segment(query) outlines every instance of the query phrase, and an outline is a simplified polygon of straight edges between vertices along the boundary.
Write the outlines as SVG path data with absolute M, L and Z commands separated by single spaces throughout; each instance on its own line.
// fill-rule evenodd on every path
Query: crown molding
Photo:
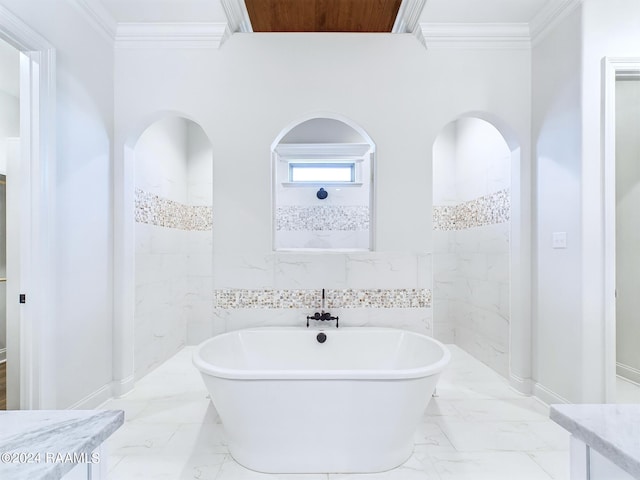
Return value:
M 229 35 L 229 30 L 226 23 L 210 23 L 118 23 L 115 38 L 115 47 L 120 49 L 129 48 L 219 48 Z
M 230 35 L 237 32 L 248 33 L 253 32 L 252 26 L 244 0 L 220 0 L 228 22 L 228 28 L 230 32 Z
M 323 143 L 319 144 L 313 143 L 296 143 L 294 144 L 280 143 L 274 150 L 280 160 L 286 161 L 295 160 L 334 159 L 355 160 L 361 160 L 366 154 L 372 150 L 372 145 L 365 143 Z
M 77 8 L 93 28 L 104 37 L 111 42 L 113 42 L 116 35 L 117 25 L 118 25 L 116 21 L 103 5 L 100 1 L 92 0 L 69 0 L 69 2 Z
M 402 0 L 396 19 L 392 28 L 391 33 L 413 33 L 419 25 L 418 22 L 427 0 Z
M 530 30 L 528 24 L 524 23 L 421 23 L 420 26 L 427 48 L 432 49 L 527 49 L 531 47 Z
M 556 0 L 547 2 L 547 3 L 530 22 L 530 34 L 533 46 L 538 43 L 552 31 L 555 26 L 556 26 L 579 6 L 583 3 L 583 0 Z
M 40 50 L 54 52 L 53 46 L 43 37 L 33 30 L 20 19 L 11 12 L 0 4 L 0 39 L 2 39 L 17 49 L 23 51 Z

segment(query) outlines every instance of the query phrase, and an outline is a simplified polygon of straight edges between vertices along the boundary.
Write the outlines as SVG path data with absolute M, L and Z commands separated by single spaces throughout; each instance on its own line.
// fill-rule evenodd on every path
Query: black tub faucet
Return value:
M 310 316 L 307 316 L 307 322 L 306 326 L 309 327 L 309 320 L 324 321 L 329 321 L 336 320 L 336 328 L 340 327 L 339 326 L 339 316 L 333 316 L 328 312 L 324 312 L 325 302 L 325 290 L 323 287 L 322 292 L 321 311 L 317 312 Z

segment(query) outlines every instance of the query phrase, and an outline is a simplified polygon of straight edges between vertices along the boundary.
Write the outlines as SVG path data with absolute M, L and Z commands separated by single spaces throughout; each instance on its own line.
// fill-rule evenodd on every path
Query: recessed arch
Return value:
M 516 131 L 510 124 L 494 113 L 482 111 L 467 111 L 457 115 L 443 126 L 439 134 L 448 126 L 463 119 L 477 119 L 488 123 L 500 135 L 507 148 L 510 164 L 510 214 L 509 237 L 509 276 L 510 280 L 509 297 L 508 378 L 513 387 L 526 394 L 531 393 L 532 384 L 531 377 L 531 278 L 531 206 L 529 178 L 524 176 L 522 172 L 527 170 L 522 157 L 522 143 Z
M 276 137 L 271 146 L 272 172 L 273 249 L 282 251 L 293 250 L 349 251 L 373 250 L 373 223 L 375 144 L 366 131 L 354 121 L 340 114 L 322 112 L 303 116 L 285 126 Z
M 197 118 L 185 112 L 172 110 L 160 110 L 143 115 L 123 137 L 120 157 L 116 156 L 114 179 L 114 300 L 113 376 L 112 391 L 115 397 L 122 396 L 133 389 L 135 381 L 135 291 L 136 287 L 135 272 L 135 236 L 136 218 L 135 213 L 136 191 L 136 146 L 148 130 L 158 123 L 172 119 L 181 119 L 196 126 L 211 147 L 211 139 Z M 211 153 L 211 163 L 213 158 Z

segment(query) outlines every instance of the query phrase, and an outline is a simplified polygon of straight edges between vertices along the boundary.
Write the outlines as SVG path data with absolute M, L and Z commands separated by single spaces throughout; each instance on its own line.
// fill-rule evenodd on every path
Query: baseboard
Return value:
M 119 398 L 124 396 L 133 391 L 135 384 L 135 379 L 134 375 L 131 375 L 121 380 L 114 380 L 111 384 L 111 391 L 114 398 Z
M 533 382 L 529 379 L 524 379 L 517 376 L 511 373 L 508 379 L 511 387 L 520 393 L 524 395 L 531 395 L 533 390 Z
M 101 387 L 97 390 L 74 404 L 67 409 L 74 410 L 91 410 L 96 408 L 101 405 L 112 397 L 112 393 L 110 384 L 106 384 Z
M 616 365 L 616 374 L 625 379 L 636 384 L 640 384 L 640 370 L 630 366 L 617 362 Z
M 572 403 L 566 399 L 544 386 L 539 383 L 535 383 L 533 386 L 533 395 L 541 401 L 547 405 L 556 404 L 567 404 Z
M 0 348 L 0 363 L 6 361 L 6 348 L 2 348 L 1 350 Z

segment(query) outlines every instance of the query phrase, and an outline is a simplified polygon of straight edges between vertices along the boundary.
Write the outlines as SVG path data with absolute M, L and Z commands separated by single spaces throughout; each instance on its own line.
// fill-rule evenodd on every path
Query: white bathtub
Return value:
M 412 332 L 395 329 L 356 327 L 322 329 L 327 341 L 320 343 L 317 339 L 320 330 L 303 328 L 265 327 L 231 332 L 214 337 L 202 343 L 194 353 L 194 364 L 201 372 L 226 431 L 229 450 L 237 462 L 253 470 L 271 473 L 358 473 L 386 471 L 402 464 L 413 452 L 413 436 L 434 390 L 439 374 L 449 362 L 450 354 L 446 347 L 432 338 Z

